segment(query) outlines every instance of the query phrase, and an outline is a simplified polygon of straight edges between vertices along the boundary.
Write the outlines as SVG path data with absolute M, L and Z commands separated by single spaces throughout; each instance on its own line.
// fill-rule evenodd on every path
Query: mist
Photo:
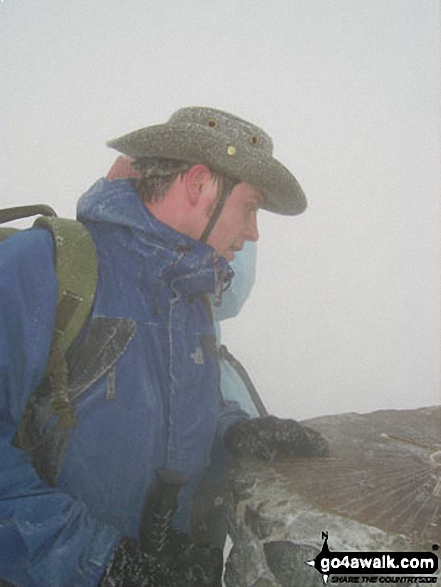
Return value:
M 60 216 L 74 217 L 76 200 L 95 180 L 104 175 L 118 154 L 105 146 L 106 141 L 135 129 L 166 121 L 178 107 L 193 105 L 210 106 L 230 111 L 263 127 L 274 139 L 276 157 L 296 175 L 308 198 L 308 211 L 296 217 L 281 217 L 262 211 L 259 220 L 260 236 L 255 287 L 239 316 L 222 324 L 223 341 L 246 368 L 270 413 L 300 419 L 324 414 L 410 408 L 440 403 L 440 235 L 439 170 L 440 4 L 436 0 L 241 0 L 173 0 L 79 1 L 0 0 L 0 143 L 0 199 L 2 207 L 41 202 L 52 205 Z

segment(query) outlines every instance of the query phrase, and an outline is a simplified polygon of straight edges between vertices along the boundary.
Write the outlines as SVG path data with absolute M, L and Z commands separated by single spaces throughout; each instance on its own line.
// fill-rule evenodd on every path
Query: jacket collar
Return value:
M 187 297 L 197 294 L 210 293 L 215 295 L 215 304 L 220 305 L 222 293 L 230 284 L 234 274 L 226 260 L 218 256 L 212 247 L 176 231 L 156 218 L 140 200 L 131 180 L 112 180 L 100 179 L 79 199 L 77 209 L 77 219 L 83 222 L 96 222 L 113 224 L 115 229 L 115 238 L 124 238 L 125 244 L 146 260 L 145 265 L 149 271 L 155 271 L 159 286 L 162 283 L 169 285 L 175 292 Z

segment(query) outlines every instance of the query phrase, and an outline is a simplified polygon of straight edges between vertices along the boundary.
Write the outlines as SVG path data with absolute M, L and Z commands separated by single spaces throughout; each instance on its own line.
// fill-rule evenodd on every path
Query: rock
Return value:
M 293 459 L 271 464 L 255 461 L 237 460 L 232 466 L 227 504 L 229 532 L 234 544 L 226 565 L 225 582 L 226 587 L 311 587 L 323 584 L 323 579 L 316 569 L 305 564 L 319 553 L 323 545 L 322 532 L 328 532 L 328 545 L 331 551 L 354 552 L 397 552 L 401 551 L 434 552 L 433 547 L 441 544 L 441 406 L 410 410 L 385 410 L 367 414 L 352 413 L 318 418 L 302 422 L 322 433 L 330 441 L 331 451 L 329 458 Z

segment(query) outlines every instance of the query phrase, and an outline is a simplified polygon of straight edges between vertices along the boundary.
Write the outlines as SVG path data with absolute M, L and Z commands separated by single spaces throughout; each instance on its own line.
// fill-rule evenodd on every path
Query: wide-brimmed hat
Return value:
M 263 208 L 272 212 L 285 215 L 301 214 L 306 209 L 306 198 L 300 185 L 290 171 L 272 156 L 273 143 L 270 137 L 260 128 L 244 120 L 229 113 L 206 107 L 186 107 L 175 112 L 165 124 L 155 125 L 137 130 L 108 142 L 107 145 L 126 155 L 135 159 L 145 157 L 160 157 L 205 164 L 213 169 L 227 174 L 243 182 L 253 185 L 262 192 L 264 199 Z

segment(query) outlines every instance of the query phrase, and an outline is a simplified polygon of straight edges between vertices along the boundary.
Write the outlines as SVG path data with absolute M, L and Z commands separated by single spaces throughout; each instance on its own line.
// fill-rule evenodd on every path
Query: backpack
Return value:
M 55 266 L 58 279 L 58 291 L 55 326 L 45 376 L 50 380 L 50 402 L 52 414 L 58 416 L 63 427 L 71 428 L 75 422 L 67 392 L 68 370 L 66 360 L 66 354 L 85 324 L 92 308 L 98 279 L 98 263 L 94 244 L 90 233 L 80 222 L 70 219 L 59 218 L 51 207 L 44 205 L 31 205 L 0 210 L 0 225 L 7 222 L 31 216 L 40 215 L 32 225 L 50 230 L 53 238 L 55 251 Z M 0 226 L 0 242 L 20 229 Z M 17 433 L 18 437 L 29 415 L 25 411 Z

